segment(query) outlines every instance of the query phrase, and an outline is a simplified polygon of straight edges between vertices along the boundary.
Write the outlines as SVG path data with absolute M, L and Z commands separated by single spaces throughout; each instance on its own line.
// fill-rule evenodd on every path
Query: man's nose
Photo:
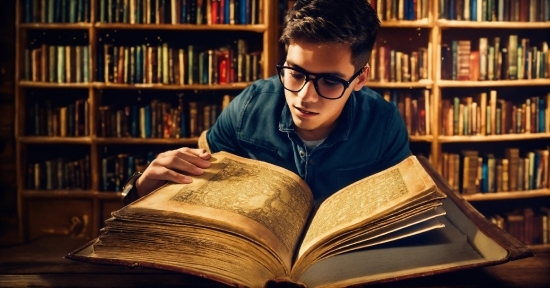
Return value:
M 315 88 L 314 82 L 314 78 L 309 78 L 309 81 L 307 81 L 301 91 L 298 92 L 298 96 L 305 102 L 315 102 L 318 100 L 318 96 L 319 97 Z

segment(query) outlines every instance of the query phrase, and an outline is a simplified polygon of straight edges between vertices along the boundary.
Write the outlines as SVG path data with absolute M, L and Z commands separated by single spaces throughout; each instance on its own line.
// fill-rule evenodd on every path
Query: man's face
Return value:
M 369 72 L 367 67 L 363 73 L 353 80 L 345 91 L 341 98 L 333 100 L 324 98 L 318 95 L 312 80 L 306 83 L 302 90 L 298 92 L 292 92 L 284 89 L 285 98 L 291 112 L 292 116 L 298 135 L 305 140 L 320 140 L 326 138 L 334 128 L 344 106 L 353 90 L 360 90 L 366 82 Z M 351 49 L 348 45 L 332 43 L 324 44 L 312 43 L 301 41 L 293 41 L 288 45 L 286 63 L 283 65 L 301 69 L 312 74 L 329 74 L 347 81 L 357 72 L 351 62 Z

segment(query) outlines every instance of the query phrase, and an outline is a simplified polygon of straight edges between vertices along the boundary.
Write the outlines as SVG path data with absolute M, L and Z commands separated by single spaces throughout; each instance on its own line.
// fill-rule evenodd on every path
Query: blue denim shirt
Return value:
M 295 131 L 290 111 L 285 100 L 283 88 L 278 78 L 275 76 L 265 80 L 258 80 L 238 95 L 220 115 L 216 122 L 207 133 L 207 141 L 212 152 L 227 151 L 243 157 L 261 160 L 283 167 L 297 174 L 306 181 L 313 192 L 317 204 L 342 188 L 360 179 L 380 171 L 398 163 L 410 155 L 409 140 L 408 133 L 402 118 L 394 105 L 386 101 L 377 93 L 365 87 L 361 91 L 353 92 L 347 102 L 335 128 L 322 144 L 312 150 L 308 150 Z

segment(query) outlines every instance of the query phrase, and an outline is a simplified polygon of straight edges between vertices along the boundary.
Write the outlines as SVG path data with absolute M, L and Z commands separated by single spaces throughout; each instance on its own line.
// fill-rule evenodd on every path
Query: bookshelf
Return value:
M 230 1 L 139 0 L 135 1 L 102 0 L 50 1 L 18 0 L 16 7 L 16 57 L 15 61 L 16 125 L 18 208 L 21 238 L 27 240 L 46 234 L 58 234 L 83 238 L 94 238 L 111 212 L 122 207 L 120 187 L 133 165 L 144 165 L 159 152 L 183 146 L 196 146 L 198 133 L 214 120 L 224 104 L 255 80 L 273 75 L 275 70 L 276 33 L 273 29 L 275 3 L 269 0 L 231 1 L 233 6 L 220 6 Z M 220 53 L 227 57 L 226 62 L 214 63 Z M 162 126 L 168 123 L 171 129 L 167 132 Z M 200 124 L 191 120 L 200 115 Z M 195 55 L 188 54 L 192 47 Z M 140 107 L 129 105 L 138 102 Z
M 490 47 L 495 37 L 500 37 L 501 48 L 508 48 L 509 35 L 517 35 L 518 46 L 522 44 L 520 39 L 530 39 L 531 48 L 536 46 L 540 54 L 548 55 L 547 46 L 550 41 L 549 7 L 542 2 L 517 6 L 520 1 L 406 1 L 402 2 L 405 7 L 395 7 L 396 1 L 370 1 L 382 20 L 382 25 L 371 61 L 371 82 L 367 85 L 397 105 L 409 129 L 412 153 L 428 156 L 431 162 L 462 196 L 486 216 L 505 229 L 505 221 L 520 218 L 525 222 L 520 230 L 531 231 L 538 229 L 530 221 L 535 221 L 541 230 L 542 220 L 548 222 L 548 212 L 539 210 L 550 206 L 550 171 L 545 167 L 538 179 L 548 179 L 528 187 L 518 187 L 514 190 L 501 186 L 488 192 L 481 192 L 486 178 L 481 174 L 486 154 L 494 153 L 498 163 L 506 158 L 505 151 L 508 147 L 519 149 L 520 158 L 527 158 L 527 153 L 543 150 L 550 153 L 550 75 L 550 63 L 546 57 L 541 60 L 540 69 L 529 77 L 525 74 L 512 80 L 504 76 L 499 79 L 478 80 L 477 74 L 473 75 L 475 79 L 455 79 L 441 71 L 451 71 L 452 67 L 446 66 L 445 59 L 453 59 L 453 55 L 444 54 L 446 46 L 452 46 L 453 41 L 465 40 L 470 41 L 470 52 L 479 51 L 479 38 L 487 38 Z M 521 108 L 528 98 L 530 103 L 541 100 L 547 103 L 537 108 L 544 116 L 537 115 L 536 121 L 545 118 L 539 130 L 523 131 L 525 123 L 513 124 L 523 126 L 513 133 L 505 133 L 505 125 L 499 132 L 476 131 L 465 133 L 446 132 L 446 102 L 459 98 L 458 104 L 466 105 L 468 96 L 479 105 L 481 93 L 486 93 L 488 105 L 491 93 L 495 93 L 499 109 L 501 101 Z M 428 77 L 417 77 L 416 81 L 410 79 L 399 81 L 393 73 L 413 73 L 412 52 L 420 53 L 419 48 L 426 49 L 428 56 Z M 465 157 L 463 150 L 478 151 L 477 159 L 482 161 L 477 168 L 464 169 Z M 526 243 L 532 245 L 541 243 L 542 239 L 531 239 L 510 224 L 511 233 Z M 391 54 L 388 58 L 387 46 L 394 53 L 401 52 L 407 55 L 408 67 L 393 67 L 400 57 Z M 483 3 L 495 6 L 493 12 L 469 10 L 470 17 L 465 13 L 469 6 Z M 463 183 L 465 172 L 474 169 L 474 187 L 469 189 Z M 495 169 L 494 183 L 501 181 L 502 170 Z M 452 164 L 448 164 L 451 153 L 459 157 Z M 419 5 L 411 8 L 416 12 L 407 15 L 407 5 Z M 468 69 L 478 72 L 479 68 L 466 65 Z M 414 65 L 419 65 L 421 59 L 417 58 Z M 470 54 L 465 58 L 470 65 Z M 424 102 L 422 95 L 429 100 Z M 429 106 L 421 107 L 422 102 Z M 498 10 L 500 4 L 504 9 Z
M 176 107 L 180 100 L 186 105 L 208 99 L 221 105 L 225 95 L 235 95 L 248 85 L 249 81 L 220 84 L 207 81 L 203 83 L 184 81 L 152 79 L 142 74 L 143 81 L 128 81 L 127 77 L 106 82 L 104 65 L 105 47 L 128 47 L 148 51 L 141 45 L 150 40 L 153 47 L 161 47 L 164 40 L 174 49 L 187 49 L 189 44 L 207 41 L 217 48 L 226 39 L 245 39 L 249 47 L 261 52 L 260 77 L 268 77 L 274 74 L 276 64 L 284 54 L 284 49 L 278 41 L 281 30 L 281 15 L 292 0 L 261 0 L 262 7 L 258 24 L 193 24 L 179 23 L 133 24 L 108 22 L 102 0 L 80 0 L 90 4 L 88 20 L 82 23 L 27 23 L 23 8 L 26 0 L 19 0 L 17 7 L 16 110 L 17 181 L 19 202 L 19 217 L 22 228 L 21 237 L 34 238 L 44 233 L 67 234 L 82 237 L 94 237 L 111 211 L 121 207 L 120 194 L 112 189 L 104 189 L 103 166 L 113 162 L 114 156 L 132 153 L 145 159 L 157 152 L 181 146 L 196 145 L 197 136 L 189 131 L 182 137 L 142 137 L 139 130 L 131 137 L 117 136 L 120 131 L 102 132 L 103 110 L 124 115 L 126 103 L 169 103 L 167 109 Z M 442 73 L 444 65 L 442 49 L 454 40 L 469 40 L 471 51 L 478 51 L 479 38 L 501 37 L 501 45 L 506 45 L 510 34 L 531 39 L 531 44 L 542 49 L 544 41 L 550 42 L 550 28 L 550 21 L 508 21 L 474 21 L 450 20 L 446 7 L 439 7 L 440 1 L 403 1 L 407 5 L 416 2 L 419 13 L 400 14 L 398 9 L 385 6 L 392 1 L 371 1 L 382 19 L 382 27 L 371 61 L 371 79 L 368 85 L 399 107 L 410 131 L 412 153 L 426 155 L 438 171 L 448 178 L 448 154 L 459 154 L 458 165 L 463 165 L 461 150 L 476 150 L 481 154 L 492 152 L 503 158 L 505 147 L 517 147 L 523 154 L 538 149 L 550 149 L 550 124 L 543 131 L 528 133 L 514 133 L 458 135 L 445 133 L 442 112 L 446 102 L 458 98 L 461 102 L 467 97 L 486 93 L 489 101 L 491 91 L 496 91 L 497 99 L 520 103 L 535 95 L 549 102 L 550 76 L 545 76 L 534 79 L 467 81 L 452 80 Z M 25 47 L 37 48 L 40 43 L 33 43 L 35 38 L 54 46 L 58 35 L 68 35 L 78 38 L 78 45 L 88 45 L 90 56 L 88 82 L 54 83 L 47 81 L 32 81 L 32 75 L 25 75 Z M 29 130 L 30 104 L 38 103 L 38 108 L 50 105 L 66 106 L 80 99 L 87 99 L 87 132 L 80 136 L 37 136 Z M 89 175 L 86 189 L 30 189 L 29 165 L 40 159 L 47 159 L 43 155 L 65 155 L 77 157 L 70 162 L 88 163 Z M 519 207 L 550 207 L 550 186 L 507 192 L 462 194 L 466 199 L 488 216 L 493 213 L 507 213 Z M 392 52 L 409 63 L 397 71 L 389 66 Z M 471 1 L 445 1 L 451 3 L 463 3 Z M 114 58 L 114 49 L 106 53 Z M 412 113 L 410 107 L 417 107 L 416 113 Z M 45 103 L 45 99 L 52 99 L 52 104 Z M 462 191 L 461 184 L 454 189 Z M 53 216 L 51 211 L 60 211 Z

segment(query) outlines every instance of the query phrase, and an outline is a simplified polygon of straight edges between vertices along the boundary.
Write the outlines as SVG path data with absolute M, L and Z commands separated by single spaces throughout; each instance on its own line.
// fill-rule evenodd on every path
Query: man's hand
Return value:
M 149 193 L 170 181 L 177 183 L 187 184 L 193 182 L 192 178 L 185 174 L 195 175 L 199 175 L 203 173 L 203 169 L 209 167 L 211 162 L 207 161 L 212 156 L 205 149 L 194 149 L 185 147 L 174 150 L 167 151 L 160 154 L 150 164 L 143 173 L 143 174 L 136 182 L 137 195 L 141 197 Z

